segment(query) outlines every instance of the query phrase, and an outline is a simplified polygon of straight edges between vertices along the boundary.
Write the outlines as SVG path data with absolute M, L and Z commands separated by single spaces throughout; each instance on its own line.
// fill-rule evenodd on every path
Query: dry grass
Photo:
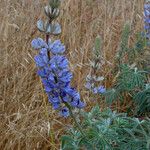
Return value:
M 0 73 L 0 112 L 0 149 L 3 150 L 19 150 L 28 149 L 26 150 L 41 149 L 58 149 L 59 142 L 59 138 L 65 127 L 64 124 L 69 120 L 65 120 L 58 117 L 47 102 L 47 98 L 44 92 L 39 78 L 36 74 L 36 69 L 33 58 L 36 53 L 31 47 L 30 43 L 32 39 L 39 36 L 43 36 L 37 30 L 35 25 L 38 18 L 44 17 L 43 8 L 48 0 L 0 0 L 0 21 L 1 19 L 0 28 L 0 62 L 1 66 Z M 64 0 L 61 8 L 62 13 L 59 19 L 63 27 L 63 31 L 60 37 L 67 47 L 67 56 L 71 63 L 71 69 L 74 73 L 74 81 L 73 85 L 77 87 L 85 101 L 89 102 L 88 92 L 83 87 L 85 80 L 85 78 L 89 71 L 88 62 L 89 58 L 91 58 L 91 52 L 94 40 L 98 33 L 103 39 L 103 56 L 107 63 L 100 73 L 106 76 L 105 86 L 110 87 L 114 78 L 110 73 L 115 64 L 114 58 L 118 48 L 119 40 L 123 26 L 127 21 L 130 22 L 131 28 L 133 34 L 130 39 L 129 43 L 134 41 L 134 33 L 142 29 L 142 18 L 143 4 L 144 0 Z M 53 130 L 54 135 L 53 142 L 50 135 L 51 129 Z M 87 108 L 91 108 L 89 104 Z

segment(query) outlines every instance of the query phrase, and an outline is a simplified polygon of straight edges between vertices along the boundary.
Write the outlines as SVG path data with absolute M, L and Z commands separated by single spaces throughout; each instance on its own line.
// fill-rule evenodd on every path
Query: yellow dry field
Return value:
M 47 0 L 0 0 L 0 150 L 32 150 L 59 149 L 60 142 L 60 138 L 65 129 L 69 128 L 71 124 L 71 120 L 62 118 L 53 110 L 48 102 L 46 94 L 45 94 L 40 80 L 36 73 L 36 67 L 34 61 L 34 57 L 37 52 L 31 48 L 31 42 L 33 38 L 45 36 L 36 29 L 36 23 L 39 18 L 45 18 L 43 9 L 47 2 Z M 66 55 L 70 62 L 70 68 L 74 74 L 73 82 L 72 85 L 78 89 L 87 105 L 87 109 L 90 109 L 93 103 L 89 93 L 84 87 L 86 77 L 89 72 L 89 60 L 91 59 L 94 42 L 96 36 L 99 35 L 103 38 L 102 57 L 106 62 L 99 74 L 106 77 L 104 84 L 106 87 L 110 87 L 115 81 L 115 77 L 110 74 L 116 64 L 114 59 L 119 46 L 122 29 L 125 23 L 129 22 L 132 33 L 130 37 L 129 44 L 135 40 L 135 33 L 143 30 L 143 6 L 144 0 L 62 0 L 61 10 L 61 14 L 58 20 L 62 26 L 62 33 L 59 37 L 50 37 L 54 39 L 60 38 L 66 46 Z

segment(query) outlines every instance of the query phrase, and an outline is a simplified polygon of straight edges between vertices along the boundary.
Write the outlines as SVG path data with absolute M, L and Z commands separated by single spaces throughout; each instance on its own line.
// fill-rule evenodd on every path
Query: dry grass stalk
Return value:
M 52 145 L 49 134 L 51 126 L 53 126 L 55 138 L 55 146 L 53 143 L 53 149 L 59 145 L 59 138 L 65 127 L 63 124 L 69 121 L 59 118 L 51 108 L 47 101 L 47 98 L 42 88 L 41 82 L 36 74 L 36 70 L 33 58 L 36 52 L 31 49 L 30 41 L 34 38 L 41 35 L 37 30 L 35 26 L 37 19 L 43 16 L 42 8 L 44 7 L 47 0 L 38 0 L 34 1 L 28 0 L 7 0 L 5 1 L 1 0 L 0 5 L 0 18 L 1 22 L 0 27 L 0 52 L 1 50 L 0 61 L 1 66 L 0 75 L 0 111 L 1 109 L 0 117 L 1 121 L 0 122 L 0 149 L 29 149 L 51 149 Z M 114 57 L 118 49 L 119 41 L 121 34 L 122 28 L 126 21 L 130 22 L 133 35 L 130 38 L 129 44 L 134 40 L 134 33 L 142 29 L 142 18 L 143 4 L 144 0 L 100 0 L 65 0 L 62 5 L 62 13 L 59 19 L 62 25 L 63 29 L 62 35 L 60 37 L 67 47 L 67 54 L 71 64 L 70 63 L 71 68 L 74 73 L 74 81 L 73 85 L 77 87 L 80 91 L 86 102 L 90 103 L 90 100 L 88 96 L 88 92 L 84 89 L 85 78 L 89 71 L 88 62 L 91 57 L 91 52 L 95 38 L 98 34 L 102 36 L 104 45 L 103 48 L 104 58 L 107 62 L 101 72 L 106 78 L 105 84 L 107 87 L 111 86 L 115 77 L 110 74 L 115 65 Z M 91 105 L 87 105 L 89 110 L 93 102 L 91 102 Z

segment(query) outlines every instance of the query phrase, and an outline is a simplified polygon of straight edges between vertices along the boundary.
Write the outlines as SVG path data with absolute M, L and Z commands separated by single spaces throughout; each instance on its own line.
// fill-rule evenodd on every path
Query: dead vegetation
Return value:
M 66 127 L 63 125 L 69 120 L 62 119 L 57 116 L 47 101 L 47 97 L 43 90 L 42 85 L 39 78 L 36 74 L 36 69 L 33 58 L 36 53 L 31 47 L 30 43 L 33 38 L 43 35 L 38 32 L 36 28 L 36 21 L 44 16 L 43 8 L 48 0 L 2 0 L 0 2 L 0 52 L 0 118 L 0 149 L 8 150 L 25 149 L 29 150 L 38 149 L 58 149 L 59 145 L 59 139 L 61 134 Z M 143 4 L 144 0 L 68 0 L 62 2 L 61 10 L 62 12 L 59 20 L 62 26 L 62 33 L 60 37 L 67 48 L 67 56 L 70 61 L 70 65 L 71 69 L 74 73 L 74 81 L 73 85 L 80 91 L 82 96 L 87 103 L 91 103 L 87 92 L 84 88 L 85 78 L 89 70 L 88 63 L 90 58 L 94 40 L 97 35 L 101 35 L 103 40 L 103 57 L 107 62 L 100 73 L 106 76 L 105 84 L 108 88 L 115 79 L 110 73 L 115 64 L 114 58 L 117 51 L 121 34 L 122 28 L 127 21 L 130 23 L 133 35 L 130 38 L 129 45 L 134 39 L 134 33 L 142 30 L 142 18 Z M 53 136 L 49 136 L 52 131 Z M 88 108 L 92 107 L 88 104 Z

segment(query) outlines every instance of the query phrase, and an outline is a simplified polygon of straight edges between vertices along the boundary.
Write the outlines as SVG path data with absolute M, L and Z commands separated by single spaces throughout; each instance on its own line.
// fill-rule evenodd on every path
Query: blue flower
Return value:
M 149 3 L 145 3 L 147 4 L 144 4 L 144 9 L 150 9 L 150 4 Z
M 69 111 L 67 107 L 63 107 L 66 103 L 70 106 L 74 108 L 82 108 L 86 105 L 82 102 L 80 98 L 80 94 L 76 91 L 76 89 L 71 87 L 71 80 L 73 76 L 69 69 L 68 63 L 69 65 L 69 63 L 66 57 L 62 55 L 59 54 L 62 54 L 65 50 L 65 48 L 58 39 L 56 41 L 52 43 L 49 41 L 47 46 L 46 43 L 41 39 L 39 38 L 32 41 L 32 45 L 35 49 L 39 49 L 39 54 L 34 58 L 37 66 L 38 68 L 37 74 L 41 77 L 45 92 L 47 93 L 49 102 L 51 103 L 54 109 L 59 110 L 61 115 L 65 117 L 69 116 Z M 49 55 L 48 57 L 48 51 L 52 52 L 51 58 Z
M 51 103 L 60 103 L 61 101 L 59 97 L 52 97 L 54 98 L 50 98 Z
M 89 90 L 91 90 L 92 86 L 90 82 L 87 82 L 85 85 L 85 87 Z
M 60 54 L 64 53 L 65 49 L 65 47 L 61 42 L 60 40 L 57 40 L 55 41 L 49 45 L 49 47 L 50 51 L 54 54 Z
M 48 76 L 47 76 L 49 81 L 55 83 L 55 75 L 51 72 L 49 72 Z
M 57 102 L 56 103 L 52 103 L 53 109 L 57 110 L 58 109 L 61 107 L 61 103 Z
M 148 30 L 149 28 L 148 24 L 147 26 L 146 24 L 144 27 L 145 30 Z
M 42 67 L 47 66 L 47 65 L 49 61 L 49 59 L 47 53 L 47 49 L 46 48 L 42 48 L 38 56 L 37 54 L 34 58 L 35 61 L 37 66 L 40 67 Z
M 46 92 L 50 92 L 53 91 L 54 87 L 55 89 L 55 84 L 51 82 L 49 82 L 45 77 L 44 79 L 43 77 L 42 82 L 44 86 L 44 88 Z
M 48 74 L 47 70 L 44 68 L 40 69 L 37 71 L 37 73 L 38 75 L 43 78 L 46 78 Z
M 72 99 L 70 103 L 72 107 L 77 107 L 79 103 L 79 100 L 73 99 Z
M 68 59 L 67 61 L 66 57 L 57 55 L 55 57 L 55 55 L 51 57 L 50 64 L 51 69 L 56 70 L 60 69 L 64 69 L 68 68 Z
M 106 90 L 104 86 L 98 86 L 100 87 L 96 87 L 93 89 L 93 93 L 98 94 L 102 94 L 106 92 Z
M 47 65 L 49 61 L 48 58 L 48 56 L 46 55 L 41 56 L 43 55 L 38 55 L 34 57 L 34 59 L 36 63 L 37 66 L 39 67 L 43 67 Z
M 65 86 L 67 87 L 62 90 L 69 95 L 72 93 L 73 93 L 73 88 L 69 86 Z
M 145 23 L 150 24 L 150 19 L 149 18 L 145 18 L 144 21 Z
M 77 106 L 77 108 L 79 108 L 80 109 L 85 107 L 85 103 L 81 101 L 80 100 Z
M 146 33 L 146 38 L 150 39 L 150 3 L 148 3 L 144 5 L 144 21 L 145 25 L 144 23 L 144 28 L 146 32 L 145 35 Z
M 70 104 L 71 98 L 70 96 L 66 94 L 66 95 L 61 98 L 63 98 L 63 102 L 69 102 Z
M 60 40 L 56 40 L 52 43 L 49 39 L 48 44 L 42 39 L 41 38 L 37 38 L 35 39 L 31 42 L 32 47 L 37 50 L 42 49 L 40 48 L 45 48 L 49 51 L 53 53 L 52 54 L 56 55 L 57 54 L 61 54 L 65 52 L 65 47 L 61 42 Z
M 106 92 L 106 88 L 103 86 L 102 85 L 98 87 L 95 87 L 94 82 L 92 83 L 88 81 L 85 86 L 86 88 L 95 94 L 102 94 Z
M 150 15 L 150 11 L 149 10 L 150 8 L 148 7 L 144 7 L 144 16 L 147 17 Z M 148 4 L 147 6 L 149 6 Z
M 31 42 L 31 44 L 33 48 L 38 50 L 39 49 L 44 48 L 48 48 L 48 47 L 46 43 L 43 39 L 39 38 L 35 39 Z
M 48 50 L 46 49 L 48 48 L 41 48 L 40 52 L 38 53 L 41 55 L 47 55 Z
M 60 115 L 64 117 L 68 117 L 69 115 L 69 109 L 67 107 L 63 107 L 60 112 Z
M 71 72 L 68 70 L 63 70 L 59 72 L 58 75 L 59 80 L 63 82 L 70 82 L 72 78 L 73 77 Z

